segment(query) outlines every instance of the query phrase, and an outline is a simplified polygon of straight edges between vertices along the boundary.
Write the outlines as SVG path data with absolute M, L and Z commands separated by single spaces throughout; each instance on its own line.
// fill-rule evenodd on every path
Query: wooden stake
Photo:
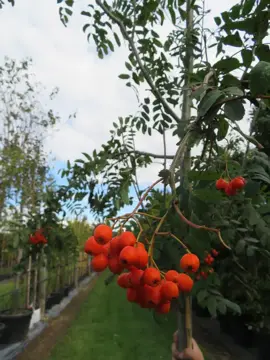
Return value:
M 186 348 L 191 348 L 192 346 L 192 315 L 191 296 L 189 295 L 180 295 L 179 299 L 178 318 L 178 351 L 181 352 Z
M 30 305 L 30 299 L 31 283 L 31 275 L 32 261 L 32 257 L 33 256 L 29 255 L 28 267 L 27 274 L 27 281 L 26 298 L 26 306 L 29 307 Z

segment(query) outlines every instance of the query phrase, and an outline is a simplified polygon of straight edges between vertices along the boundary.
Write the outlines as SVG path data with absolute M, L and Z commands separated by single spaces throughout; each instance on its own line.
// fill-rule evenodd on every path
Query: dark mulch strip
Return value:
M 95 276 L 89 284 L 85 288 L 81 288 L 79 294 L 75 296 L 58 317 L 50 320 L 47 328 L 28 345 L 21 354 L 16 357 L 16 360 L 46 360 L 49 356 L 52 350 L 57 343 L 66 333 L 69 328 L 76 317 L 82 304 L 83 304 L 86 299 L 94 286 L 98 277 L 99 276 Z

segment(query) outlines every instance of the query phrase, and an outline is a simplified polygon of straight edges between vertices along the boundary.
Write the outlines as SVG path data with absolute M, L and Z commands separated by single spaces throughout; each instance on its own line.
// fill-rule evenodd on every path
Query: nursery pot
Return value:
M 69 293 L 70 289 L 70 286 L 68 285 L 66 285 L 63 290 L 64 297 L 67 297 Z
M 260 333 L 258 336 L 258 354 L 256 360 L 269 360 L 270 348 L 270 334 L 266 332 L 267 333 Z
M 7 326 L 3 323 L 0 323 L 0 340 L 1 338 L 6 327 Z
M 63 297 L 63 293 L 61 292 L 52 292 L 48 297 L 46 300 L 46 304 L 45 306 L 46 310 L 47 310 L 51 309 L 54 305 L 58 305 L 61 301 Z
M 231 316 L 229 315 L 218 315 L 218 319 L 220 327 L 221 332 L 225 333 L 229 335 L 231 335 L 231 325 L 232 327 Z
M 16 314 L 12 314 L 12 310 L 8 309 L 0 312 L 0 322 L 4 324 L 5 326 L 3 330 L 2 335 L 0 338 L 0 344 L 8 344 L 15 343 L 23 341 L 26 337 L 28 333 L 30 322 L 32 317 L 33 311 L 32 309 L 18 309 Z

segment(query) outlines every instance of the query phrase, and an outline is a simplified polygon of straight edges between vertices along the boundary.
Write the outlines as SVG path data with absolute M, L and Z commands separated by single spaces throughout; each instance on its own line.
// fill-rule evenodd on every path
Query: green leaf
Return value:
M 227 299 L 224 299 L 223 301 L 228 309 L 232 310 L 235 313 L 241 315 L 241 308 L 235 303 Z
M 217 140 L 219 141 L 223 140 L 226 136 L 228 132 L 229 127 L 229 123 L 223 118 L 219 118 L 218 123 L 218 127 Z
M 242 47 L 243 45 L 243 43 L 240 35 L 238 31 L 237 30 L 234 34 L 228 35 L 224 38 L 222 40 L 223 44 L 226 45 L 237 47 Z
M 229 35 L 222 39 L 223 44 L 235 47 L 242 47 L 243 45 L 240 35 L 238 31 L 237 31 L 233 34 Z
M 243 96 L 244 94 L 243 90 L 238 87 L 234 86 L 233 86 L 226 88 L 222 91 L 225 91 L 223 92 L 229 95 L 239 96 Z
M 132 71 L 132 65 L 130 63 L 126 62 L 125 63 L 126 68 L 130 71 Z
M 83 32 L 85 32 L 90 25 L 91 24 L 85 24 L 83 27 Z
M 119 47 L 121 46 L 121 43 L 119 38 L 117 34 L 118 33 L 115 33 L 113 34 L 116 42 Z
M 228 73 L 234 70 L 239 68 L 241 65 L 238 59 L 234 58 L 226 58 L 217 62 L 213 67 L 225 73 Z
M 270 63 L 268 63 L 264 61 L 260 61 L 250 72 L 250 88 L 252 95 L 256 96 L 257 95 L 264 95 L 269 93 L 270 91 Z
M 206 93 L 206 94 L 202 99 L 198 106 L 198 114 L 200 117 L 205 116 L 205 115 L 216 102 L 224 96 L 222 92 L 219 90 L 213 90 Z
M 223 197 L 222 198 L 222 193 L 217 191 L 213 191 L 212 189 L 203 188 L 205 189 L 197 189 L 193 191 L 193 196 L 207 203 L 220 203 Z
M 243 2 L 242 11 L 242 16 L 245 16 L 249 14 L 253 8 L 255 4 L 255 1 L 257 0 L 246 0 Z
M 203 181 L 205 180 L 209 181 L 213 181 L 217 180 L 220 176 L 220 174 L 216 171 L 208 171 L 210 170 L 202 171 L 192 170 L 188 172 L 188 177 L 190 181 L 199 180 Z
M 130 75 L 126 74 L 120 74 L 119 77 L 121 79 L 129 79 L 130 77 Z
M 217 301 L 216 297 L 212 296 L 211 295 L 208 299 L 207 303 L 207 307 L 209 312 L 212 316 L 212 317 L 216 317 L 217 315 Z
M 175 25 L 176 21 L 176 15 L 174 10 L 172 6 L 168 6 L 168 8 L 171 18 L 173 24 Z
M 217 310 L 223 315 L 225 315 L 227 311 L 227 309 L 225 303 L 223 302 L 223 298 L 222 301 L 219 301 L 217 306 Z
M 244 239 L 242 239 L 238 241 L 235 247 L 235 250 L 236 254 L 243 254 L 246 246 L 246 243 Z
M 266 44 L 260 44 L 262 45 L 258 45 L 255 50 L 255 54 L 258 58 L 261 61 L 270 62 L 270 46 Z
M 246 251 L 246 255 L 249 257 L 251 257 L 255 255 L 255 250 L 256 252 L 257 247 L 253 246 L 248 246 Z
M 247 68 L 251 65 L 253 57 L 253 53 L 252 50 L 243 49 L 242 51 L 241 49 L 241 54 L 243 62 L 243 65 Z
M 241 100 L 232 100 L 234 101 L 227 102 L 224 106 L 224 112 L 227 117 L 231 120 L 236 121 L 240 120 L 244 117 L 245 113 L 245 109 L 243 105 Z
M 221 21 L 220 17 L 214 17 L 214 20 L 217 26 L 220 26 L 222 21 Z
M 200 290 L 197 294 L 197 299 L 199 304 L 201 304 L 209 295 L 208 291 L 205 289 Z

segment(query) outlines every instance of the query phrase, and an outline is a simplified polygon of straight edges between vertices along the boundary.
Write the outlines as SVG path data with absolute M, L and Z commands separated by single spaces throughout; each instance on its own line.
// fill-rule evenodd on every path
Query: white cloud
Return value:
M 0 54 L 20 59 L 26 56 L 31 56 L 34 61 L 33 69 L 38 79 L 47 87 L 59 86 L 60 92 L 53 104 L 62 118 L 57 131 L 49 138 L 46 144 L 47 149 L 53 153 L 57 160 L 73 160 L 80 157 L 81 152 L 91 152 L 108 139 L 112 123 L 119 116 L 125 116 L 135 113 L 137 109 L 137 101 L 134 92 L 126 88 L 123 82 L 117 76 L 124 71 L 124 64 L 128 51 L 123 47 L 103 60 L 98 59 L 93 45 L 87 44 L 86 38 L 81 29 L 85 20 L 80 15 L 80 10 L 84 8 L 88 1 L 82 0 L 75 2 L 75 13 L 68 28 L 64 28 L 59 19 L 57 6 L 55 0 L 25 0 L 21 1 L 17 0 L 15 8 L 5 6 L 0 12 L 0 30 L 2 35 Z M 238 2 L 234 0 L 221 1 L 207 0 L 206 5 L 212 12 L 205 21 L 205 26 L 214 29 L 213 17 Z M 162 152 L 162 138 L 158 133 L 150 138 L 140 135 L 137 140 L 137 147 L 142 150 L 160 153 Z M 150 169 L 140 171 L 139 179 L 144 182 L 153 180 L 161 166 L 154 163 Z M 168 134 L 167 152 L 172 153 L 176 150 L 175 138 L 170 139 Z M 68 124 L 68 115 L 77 110 L 77 116 Z M 161 28 L 164 37 L 171 28 L 167 25 Z M 215 54 L 212 50 L 209 55 L 211 60 L 215 58 Z M 248 126 L 245 121 L 240 124 L 247 130 Z

